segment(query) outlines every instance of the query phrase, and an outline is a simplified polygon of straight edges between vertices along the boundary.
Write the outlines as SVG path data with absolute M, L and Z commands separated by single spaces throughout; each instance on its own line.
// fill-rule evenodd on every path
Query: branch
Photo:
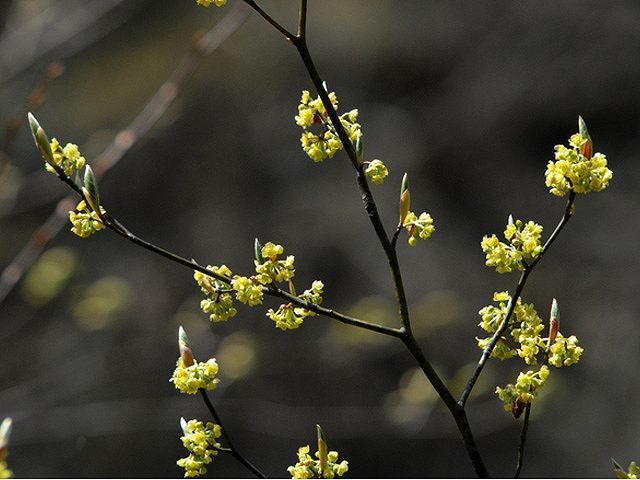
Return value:
M 556 239 L 564 227 L 572 217 L 576 193 L 572 190 L 569 195 L 563 216 L 547 241 L 544 245 L 542 251 L 534 261 L 523 270 L 519 280 L 514 294 L 511 298 L 504 320 L 483 351 L 479 362 L 469 380 L 458 402 L 462 406 L 464 407 L 469 396 L 487 361 L 490 357 L 497 343 L 509 326 L 509 322 L 519 298 L 524 288 L 529 275 L 545 254 Z
M 228 446 L 228 450 L 221 450 L 232 455 L 235 459 L 250 471 L 258 478 L 267 478 L 263 473 L 248 460 L 235 448 L 227 431 L 223 424 L 221 419 L 209 398 L 207 392 L 203 389 L 198 389 L 206 405 L 214 420 L 221 428 L 223 437 L 225 438 Z
M 523 426 L 520 437 L 520 443 L 518 452 L 518 456 L 515 474 L 514 473 L 514 478 L 519 478 L 523 466 L 524 456 L 524 452 L 525 446 L 528 430 L 530 413 L 531 409 L 531 401 L 525 406 L 525 414 Z
M 177 95 L 183 88 L 203 58 L 210 55 L 244 23 L 248 16 L 248 10 L 237 8 L 228 14 L 209 31 L 193 42 L 192 47 L 179 64 L 171 75 L 153 95 L 131 123 L 117 134 L 112 142 L 96 159 L 93 166 L 96 176 L 99 180 L 110 171 L 125 155 L 157 122 L 173 102 Z M 59 201 L 54 211 L 41 226 L 36 229 L 29 240 L 11 262 L 5 267 L 0 276 L 0 304 L 4 301 L 24 275 L 42 254 L 49 244 L 60 232 L 68 220 L 67 213 L 75 207 L 74 197 L 70 195 Z
M 297 37 L 304 41 L 306 37 L 306 30 L 307 8 L 307 0 L 300 0 L 299 15 Z
M 256 4 L 254 0 L 241 0 L 246 4 L 252 8 L 285 37 L 288 41 L 293 42 L 297 38 L 294 34 L 290 32 L 279 23 L 275 20 L 269 15 L 260 7 Z

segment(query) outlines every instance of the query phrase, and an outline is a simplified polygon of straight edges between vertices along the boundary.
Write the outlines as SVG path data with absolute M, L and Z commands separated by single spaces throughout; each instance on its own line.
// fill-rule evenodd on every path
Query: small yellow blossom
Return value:
M 201 308 L 203 312 L 210 315 L 210 321 L 215 322 L 224 321 L 237 315 L 237 310 L 233 305 L 233 298 L 230 292 L 231 288 L 230 282 L 226 282 L 198 271 L 194 271 L 194 278 L 201 288 L 202 292 L 206 294 L 208 298 L 203 299 L 200 304 Z M 232 277 L 232 272 L 225 264 L 219 267 L 207 265 L 207 270 L 211 270 L 214 274 L 226 277 Z
M 559 332 L 554 342 L 549 349 L 550 353 L 548 363 L 556 367 L 569 366 L 578 362 L 580 357 L 583 352 L 583 348 L 578 346 L 578 340 L 576 336 L 572 335 L 566 339 Z
M 606 188 L 613 176 L 612 172 L 607 166 L 607 160 L 605 155 L 598 152 L 592 155 L 592 144 L 585 127 L 585 132 L 574 134 L 569 140 L 569 147 L 562 145 L 555 145 L 555 161 L 549 161 L 545 175 L 545 184 L 555 196 L 563 196 L 572 190 L 576 193 L 584 193 L 597 192 Z
M 232 278 L 231 285 L 236 292 L 236 299 L 250 306 L 254 306 L 262 304 L 264 295 L 261 284 L 247 277 L 236 276 Z
M 612 459 L 614 463 L 614 473 L 618 479 L 635 479 L 639 478 L 640 472 L 640 468 L 635 461 L 630 462 L 627 471 L 624 471 L 620 465 Z
M 372 183 L 377 184 L 382 184 L 384 180 L 388 175 L 388 170 L 385 164 L 381 160 L 375 159 L 370 162 L 367 167 L 365 171 L 366 176 Z
M 295 274 L 294 262 L 295 256 L 287 256 L 285 260 L 278 260 L 278 257 L 283 254 L 284 250 L 282 246 L 268 242 L 261 250 L 261 252 L 264 262 L 255 261 L 256 280 L 260 283 L 264 285 L 274 282 L 287 282 L 293 278 Z
M 105 228 L 105 226 L 96 212 L 91 210 L 87 207 L 86 202 L 83 200 L 78 203 L 75 211 L 69 211 L 69 219 L 73 226 L 71 230 L 73 233 L 82 238 L 85 238 Z M 107 212 L 101 207 L 100 207 L 103 214 Z
M 505 388 L 497 387 L 496 392 L 504 404 L 504 409 L 513 413 L 516 418 L 518 418 L 526 405 L 535 399 L 539 389 L 545 384 L 550 372 L 548 366 L 544 365 L 537 371 L 528 371 L 525 373 L 520 372 L 515 385 L 509 383 Z
M 304 318 L 311 315 L 313 313 L 303 308 L 297 308 L 290 304 L 282 304 L 276 311 L 269 309 L 265 315 L 274 322 L 276 327 L 284 331 L 298 328 L 303 322 Z
M 537 258 L 542 253 L 541 236 L 543 227 L 532 221 L 525 223 L 520 220 L 514 221 L 510 221 L 504 232 L 505 238 L 509 243 L 501 242 L 495 234 L 490 236 L 485 236 L 481 242 L 481 246 L 486 256 L 486 265 L 495 268 L 498 273 L 507 273 L 517 270 L 524 270 L 524 260 Z
M 214 390 L 219 380 L 217 376 L 219 368 L 215 359 L 210 359 L 206 362 L 196 362 L 189 366 L 186 366 L 182 357 L 180 357 L 177 362 L 176 367 L 170 380 L 175 386 L 175 388 L 186 394 L 193 394 L 197 393 L 199 389 L 209 390 Z
M 86 162 L 84 157 L 80 153 L 77 145 L 68 142 L 65 147 L 61 147 L 57 139 L 53 138 L 50 143 L 54 162 L 59 168 L 61 168 L 66 176 L 70 176 L 75 172 L 83 168 Z M 55 168 L 45 161 L 45 167 L 48 171 L 57 175 Z
M 314 162 L 320 162 L 327 158 L 332 158 L 338 151 L 343 149 L 343 145 L 337 134 L 320 97 L 312 98 L 309 92 L 305 90 L 302 94 L 300 103 L 298 107 L 298 113 L 295 117 L 296 124 L 304 130 L 300 139 L 302 148 Z M 354 109 L 338 117 L 351 142 L 355 142 L 361 135 L 361 127 L 357 122 L 358 110 Z M 328 94 L 333 107 L 337 110 L 338 102 L 336 94 L 332 92 Z M 318 128 L 318 134 L 310 131 L 311 126 Z
M 297 453 L 298 461 L 295 465 L 288 467 L 287 472 L 295 479 L 325 478 L 330 479 L 336 476 L 342 476 L 348 471 L 349 467 L 348 462 L 344 460 L 338 463 L 339 454 L 335 451 L 329 451 L 327 455 L 327 465 L 322 473 L 319 457 L 319 452 L 315 453 L 317 460 L 310 455 L 310 447 L 307 445 L 299 448 Z
M 194 419 L 187 422 L 181 419 L 181 424 L 184 434 L 181 438 L 184 446 L 190 453 L 188 457 L 182 458 L 177 461 L 177 465 L 185 469 L 185 478 L 190 477 L 197 477 L 206 474 L 207 470 L 206 466 L 212 461 L 212 458 L 218 454 L 218 449 L 222 446 L 216 440 L 222 435 L 222 431 L 219 425 L 208 422 L 205 424 L 201 421 Z
M 228 0 L 196 0 L 197 4 L 208 8 L 209 6 L 214 5 L 217 7 L 220 7 L 226 5 L 227 1 Z
M 419 217 L 413 212 L 409 211 L 403 222 L 403 226 L 407 231 L 409 236 L 408 241 L 409 245 L 413 246 L 417 243 L 417 239 L 424 240 L 429 239 L 435 230 L 433 219 L 430 214 L 425 212 L 421 213 Z

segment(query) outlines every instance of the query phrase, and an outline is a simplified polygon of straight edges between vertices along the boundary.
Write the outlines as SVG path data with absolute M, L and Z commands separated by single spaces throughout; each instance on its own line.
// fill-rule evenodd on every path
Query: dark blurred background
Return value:
M 455 1 L 311 0 L 308 41 L 322 76 L 339 95 L 342 111 L 358 107 L 365 136 L 365 157 L 384 159 L 392 173 L 374 193 L 387 228 L 395 226 L 400 178 L 409 171 L 414 210 L 432 212 L 438 229 L 431 240 L 410 249 L 402 240 L 400 257 L 417 334 L 427 354 L 457 394 L 480 354 L 473 338 L 479 334 L 477 310 L 490 302 L 493 291 L 515 288 L 516 275 L 499 275 L 486 267 L 479 244 L 483 235 L 503 230 L 508 214 L 542 223 L 548 235 L 563 212 L 564 202 L 546 192 L 543 173 L 554 147 L 575 132 L 578 113 L 586 118 L 597 150 L 607 154 L 615 177 L 606 192 L 578 198 L 576 216 L 530 279 L 524 295 L 545 319 L 553 296 L 560 302 L 562 332 L 577 335 L 586 350 L 579 365 L 553 372 L 543 397 L 534 403 L 524 476 L 611 477 L 610 456 L 625 464 L 639 456 L 637 397 L 640 393 L 638 217 L 640 168 L 636 153 L 640 130 L 640 4 L 636 1 Z M 9 462 L 18 477 L 180 477 L 175 460 L 183 455 L 178 418 L 208 417 L 200 398 L 180 395 L 168 381 L 177 357 L 176 332 L 180 323 L 189 331 L 197 358 L 217 357 L 223 381 L 213 397 L 238 447 L 270 476 L 285 476 L 298 446 L 313 442 L 316 422 L 324 426 L 331 446 L 351 463 L 350 477 L 473 476 L 452 420 L 400 343 L 314 316 L 295 332 L 277 331 L 261 309 L 242 308 L 233 320 L 213 326 L 199 309 L 200 294 L 189 270 L 146 252 L 106 231 L 82 241 L 65 228 L 39 262 L 0 306 L 0 415 L 15 418 Z M 102 199 L 108 210 L 141 237 L 206 264 L 226 264 L 239 273 L 251 271 L 253 237 L 281 243 L 296 259 L 299 290 L 318 278 L 326 283 L 325 305 L 395 326 L 394 298 L 386 262 L 361 204 L 350 163 L 343 153 L 317 166 L 299 148 L 300 131 L 293 120 L 301 90 L 312 88 L 295 50 L 257 16 L 253 16 L 205 61 L 160 121 L 101 183 Z M 51 61 L 63 61 L 66 73 L 47 86 L 47 100 L 36 114 L 51 136 L 77 143 L 90 162 L 127 125 L 173 70 L 197 31 L 207 31 L 234 7 L 202 9 L 189 0 L 1 0 L 0 5 L 0 122 L 22 115 L 23 103 Z M 0 186 L 0 267 L 7 266 L 68 190 L 45 171 L 24 124 L 14 143 L 10 167 Z M 521 424 L 504 411 L 493 390 L 515 379 L 522 363 L 490 361 L 468 406 L 470 421 L 492 474 L 512 475 Z M 294 28 L 297 1 L 261 1 L 277 19 Z M 247 476 L 234 459 L 218 456 L 208 470 L 212 477 Z

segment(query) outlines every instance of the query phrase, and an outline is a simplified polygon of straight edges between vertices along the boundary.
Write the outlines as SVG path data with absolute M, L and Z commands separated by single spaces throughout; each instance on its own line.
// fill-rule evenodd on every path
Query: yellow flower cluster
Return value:
M 572 335 L 566 339 L 559 332 L 557 337 L 549 349 L 550 355 L 548 359 L 548 363 L 558 368 L 565 366 L 569 366 L 578 362 L 580 357 L 583 352 L 583 348 L 578 346 L 578 340 L 576 336 Z
M 490 356 L 503 360 L 519 355 L 527 365 L 536 365 L 539 361 L 539 356 L 543 355 L 543 363 L 557 367 L 567 366 L 577 363 L 584 350 L 578 346 L 578 339 L 572 335 L 568 339 L 558 332 L 559 318 L 557 302 L 553 300 L 548 338 L 540 336 L 545 327 L 533 304 L 525 304 L 518 299 L 511 315 L 509 329 L 514 340 L 520 346 L 511 348 L 506 337 L 500 338 Z M 517 417 L 521 411 L 535 396 L 535 391 L 529 392 L 526 388 L 532 386 L 534 390 L 542 386 L 550 371 L 545 364 L 539 372 L 520 373 L 515 386 L 511 384 L 497 390 L 499 398 L 505 402 L 505 410 L 513 412 Z M 477 325 L 490 334 L 495 334 L 504 321 L 512 299 L 508 292 L 495 292 L 492 300 L 498 304 L 486 306 L 479 311 L 482 321 Z M 489 345 L 492 336 L 485 338 L 476 338 L 479 347 L 483 349 Z
M 289 466 L 287 470 L 293 479 L 325 478 L 330 479 L 335 478 L 335 476 L 342 476 L 349 470 L 348 462 L 344 460 L 338 463 L 339 454 L 335 451 L 329 451 L 327 454 L 327 460 L 325 468 L 321 472 L 321 465 L 319 452 L 314 453 L 318 460 L 314 459 L 310 454 L 310 447 L 307 445 L 299 448 L 297 453 L 298 461 L 294 466 Z
M 274 282 L 287 282 L 293 278 L 295 274 L 294 262 L 295 256 L 287 256 L 285 260 L 279 260 L 278 257 L 283 254 L 284 248 L 280 245 L 269 242 L 261 249 L 262 262 L 255 259 L 256 280 L 260 283 L 264 285 Z
M 375 184 L 382 184 L 384 180 L 388 175 L 388 169 L 384 163 L 381 160 L 375 159 L 370 162 L 365 170 L 365 174 L 370 181 Z
M 80 153 L 77 145 L 68 142 L 65 147 L 61 147 L 57 139 L 53 138 L 50 143 L 54 163 L 63 170 L 66 176 L 70 176 L 75 172 L 83 168 L 86 162 L 84 157 Z M 47 162 L 45 162 L 45 167 L 48 171 L 57 175 L 55 168 Z
M 228 0 L 196 0 L 197 4 L 208 8 L 209 6 L 214 5 L 217 7 L 220 7 L 226 5 L 227 1 Z
M 71 230 L 74 234 L 82 238 L 85 238 L 105 228 L 105 226 L 96 212 L 91 210 L 87 207 L 86 202 L 83 200 L 78 203 L 75 211 L 69 211 L 69 219 L 73 226 Z M 102 214 L 106 213 L 104 209 L 100 207 Z
M 599 152 L 592 155 L 591 137 L 578 133 L 569 138 L 569 147 L 562 145 L 555 145 L 555 162 L 549 160 L 545 174 L 545 184 L 555 196 L 563 196 L 572 190 L 576 193 L 587 193 L 601 191 L 607 187 L 613 175 L 612 171 L 607 167 L 607 160 L 605 155 Z
M 284 331 L 298 328 L 303 322 L 305 318 L 316 315 L 312 311 L 299 307 L 295 307 L 291 304 L 282 304 L 275 312 L 272 308 L 268 310 L 266 316 L 274 322 L 276 327 Z M 315 280 L 310 289 L 304 291 L 300 298 L 312 304 L 317 305 L 321 305 L 324 285 L 322 281 Z
M 236 299 L 245 304 L 252 306 L 262 304 L 264 295 L 262 289 L 262 285 L 253 278 L 238 276 L 234 276 L 231 283 L 232 288 L 236 291 Z
M 206 425 L 201 421 L 194 419 L 187 421 L 181 418 L 181 424 L 184 434 L 181 438 L 184 446 L 190 453 L 188 457 L 182 458 L 177 461 L 177 465 L 185 469 L 185 478 L 190 477 L 197 477 L 206 474 L 207 470 L 206 465 L 212 461 L 212 458 L 218 454 L 218 449 L 222 446 L 216 440 L 222 435 L 222 431 L 219 425 L 208 422 Z
M 304 90 L 302 94 L 295 121 L 304 130 L 301 137 L 301 144 L 303 149 L 314 162 L 320 162 L 327 158 L 332 158 L 338 150 L 344 149 L 320 97 L 313 99 L 308 91 Z M 362 134 L 361 127 L 357 122 L 358 110 L 354 109 L 340 116 L 340 120 L 350 140 L 355 143 Z M 333 106 L 337 111 L 338 101 L 336 93 L 330 92 L 328 96 Z M 308 129 L 315 125 L 319 130 L 317 134 Z
M 210 359 L 206 362 L 195 362 L 190 365 L 186 365 L 182 357 L 180 357 L 177 362 L 176 367 L 170 380 L 175 386 L 175 388 L 186 394 L 193 394 L 197 393 L 199 389 L 209 390 L 214 390 L 219 380 L 217 376 L 219 368 L 215 359 Z
M 231 288 L 231 284 L 196 271 L 194 271 L 194 278 L 201 288 L 202 292 L 206 294 L 208 298 L 203 299 L 200 305 L 203 312 L 210 315 L 210 321 L 215 322 L 224 321 L 236 315 L 237 311 L 233 304 L 233 298 L 230 292 Z M 206 268 L 215 274 L 227 277 L 232 277 L 232 272 L 225 264 L 219 267 L 210 265 Z
M 429 239 L 435 230 L 433 219 L 429 213 L 423 212 L 418 216 L 413 212 L 409 211 L 404 220 L 402 226 L 407 230 L 408 236 L 408 241 L 409 245 L 413 246 L 417 243 L 417 239 L 424 240 Z
M 507 273 L 524 268 L 523 260 L 534 259 L 542 252 L 541 237 L 543 227 L 535 222 L 531 221 L 524 223 L 520 220 L 513 222 L 511 218 L 504 232 L 505 239 L 510 243 L 508 244 L 500 241 L 496 235 L 484 236 L 482 241 L 481 246 L 486 256 L 486 265 L 495 268 L 498 273 Z
M 517 418 L 521 415 L 526 405 L 535 399 L 539 389 L 544 385 L 550 373 L 549 369 L 545 364 L 537 371 L 530 370 L 525 373 L 520 372 L 515 385 L 509 383 L 505 388 L 497 387 L 496 392 L 498 396 L 504 403 L 504 407 L 506 411 L 510 411 Z

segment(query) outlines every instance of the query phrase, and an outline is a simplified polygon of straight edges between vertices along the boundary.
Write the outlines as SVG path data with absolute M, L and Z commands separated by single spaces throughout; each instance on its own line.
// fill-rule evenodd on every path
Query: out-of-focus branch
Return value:
M 209 31 L 202 35 L 196 35 L 189 51 L 170 76 L 151 97 L 142 110 L 131 123 L 117 134 L 112 142 L 92 163 L 96 177 L 100 178 L 107 174 L 142 137 L 147 134 L 169 107 L 204 58 L 210 55 L 226 41 L 247 19 L 249 10 L 241 4 L 229 13 Z M 72 194 L 59 201 L 55 210 L 43 224 L 35 230 L 30 239 L 10 264 L 5 267 L 0 276 L 0 304 L 6 298 L 29 269 L 41 255 L 48 245 L 62 229 L 67 221 L 68 211 L 73 209 L 76 202 Z

